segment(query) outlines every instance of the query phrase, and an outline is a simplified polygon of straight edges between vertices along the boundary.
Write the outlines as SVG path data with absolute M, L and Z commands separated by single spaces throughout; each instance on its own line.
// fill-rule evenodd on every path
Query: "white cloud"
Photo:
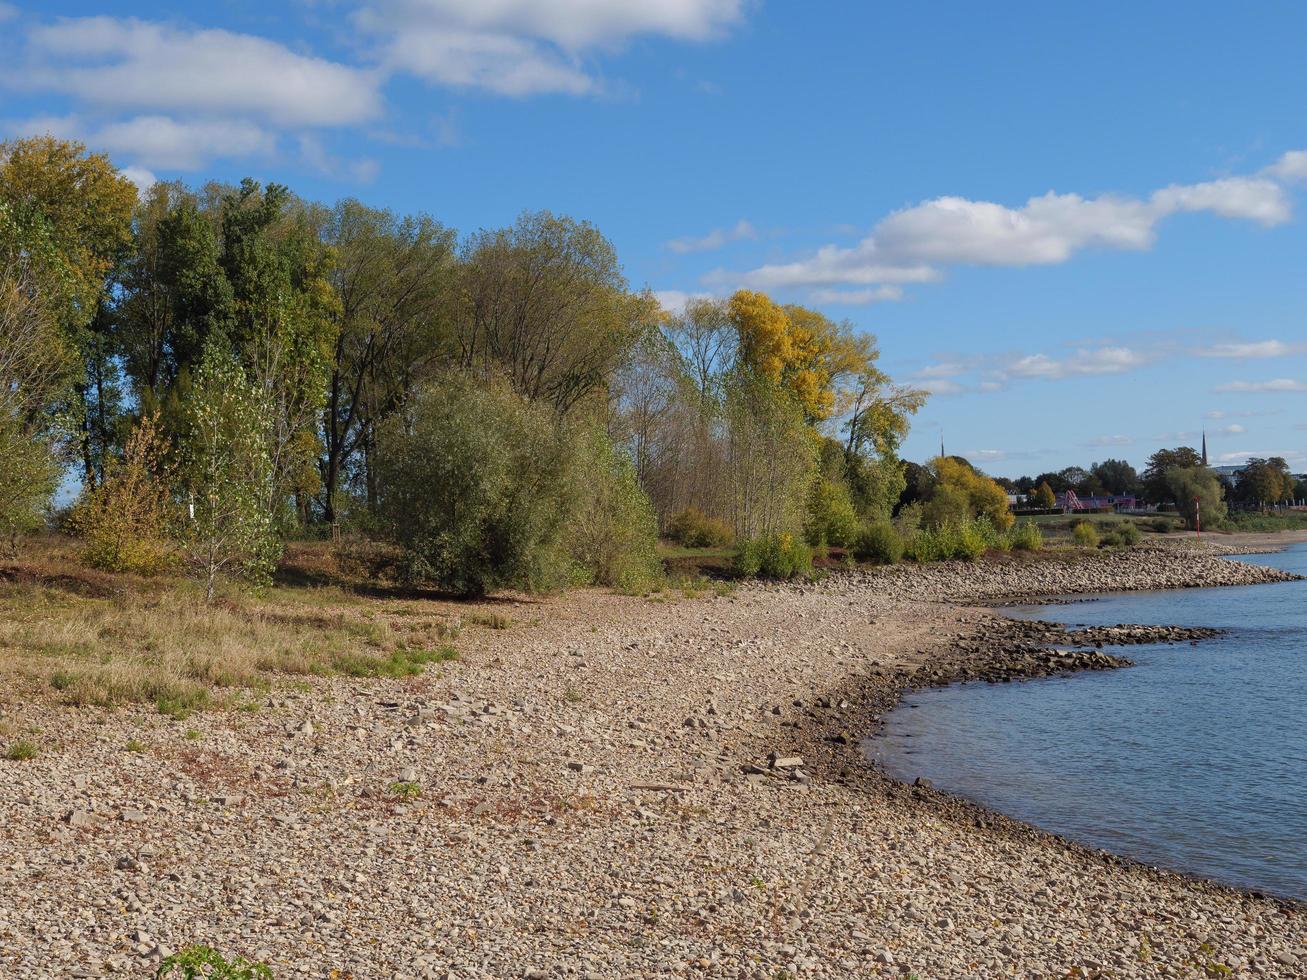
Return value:
M 157 182 L 157 178 L 151 171 L 135 166 L 122 167 L 120 173 L 136 186 L 139 192 L 143 194 Z
M 1063 358 L 1054 358 L 1042 353 L 1021 357 L 1005 366 L 1001 372 L 1012 377 L 1023 378 L 1061 379 L 1072 376 L 1122 373 L 1144 365 L 1150 359 L 1147 355 L 1126 347 L 1079 348 L 1073 355 Z
M 1294 150 L 1285 153 L 1276 163 L 1267 168 L 1266 173 L 1271 176 L 1284 181 L 1292 181 L 1307 180 L 1307 150 Z
M 995 266 L 1025 266 L 1063 263 L 1084 249 L 1146 250 L 1153 245 L 1160 221 L 1182 212 L 1205 212 L 1229 219 L 1249 220 L 1268 227 L 1290 220 L 1291 204 L 1282 185 L 1268 176 L 1234 177 L 1188 185 L 1170 185 L 1145 198 L 1108 194 L 1092 198 L 1051 192 L 1031 198 L 1019 207 L 946 195 L 892 213 L 880 221 L 862 241 L 851 247 L 826 245 L 809 258 L 790 263 L 766 265 L 735 277 L 757 288 L 923 282 L 939 278 L 941 267 L 956 265 Z
M 382 63 L 442 84 L 483 88 L 500 94 L 518 96 L 539 93 L 587 94 L 599 90 L 601 86 L 578 61 L 583 51 L 614 48 L 637 36 L 646 35 L 693 41 L 709 40 L 740 18 L 743 0 L 373 0 L 362 5 L 353 18 L 359 30 L 378 39 Z
M 1297 450 L 1262 450 L 1258 451 L 1243 451 L 1224 453 L 1218 457 L 1218 461 L 1223 464 L 1234 464 L 1243 463 L 1250 459 L 1255 458 L 1265 459 L 1275 457 L 1283 458 L 1292 466 L 1299 464 L 1307 460 L 1307 454 Z
M 91 105 L 110 108 L 141 108 L 171 112 L 254 115 L 288 126 L 328 126 L 354 124 L 381 114 L 380 73 L 300 54 L 265 38 L 219 30 L 189 31 L 139 20 L 102 16 L 59 20 L 33 28 L 27 35 L 27 64 L 13 66 L 2 75 L 6 83 L 19 88 L 65 94 Z
M 178 170 L 196 170 L 215 157 L 270 156 L 276 151 L 276 135 L 252 122 L 227 119 L 206 119 L 179 121 L 167 116 L 152 115 L 134 117 L 96 127 L 77 116 L 48 116 L 7 122 L 6 127 L 17 132 L 35 135 L 49 134 L 64 139 L 76 139 L 116 157 L 131 158 L 134 169 L 151 168 Z
M 1307 392 L 1307 382 L 1284 378 L 1257 382 L 1243 381 L 1236 381 L 1217 386 L 1215 390 L 1219 392 L 1248 392 L 1252 393 L 1273 392 Z
M 1193 352 L 1198 356 L 1213 358 L 1252 359 L 1281 357 L 1307 352 L 1307 343 L 1288 343 L 1278 340 L 1265 341 L 1226 343 L 1198 349 Z
M 927 378 L 920 381 L 916 386 L 934 395 L 940 395 L 944 396 L 961 394 L 966 390 L 962 385 L 955 381 L 945 378 Z
M 665 246 L 671 251 L 680 254 L 716 250 L 732 242 L 757 239 L 758 233 L 755 227 L 746 219 L 742 219 L 730 228 L 717 228 L 700 237 L 685 237 L 668 241 Z
M 689 301 L 699 299 L 712 299 L 711 293 L 694 293 L 675 290 L 655 290 L 652 294 L 666 312 L 676 315 L 683 313 Z
M 1119 434 L 1115 435 L 1095 437 L 1082 444 L 1087 448 L 1095 448 L 1124 447 L 1134 445 L 1135 439 L 1131 436 Z
M 821 289 L 814 290 L 808 295 L 811 301 L 817 303 L 860 305 L 882 302 L 897 302 L 903 299 L 902 287 L 891 285 L 855 290 Z
M 1243 434 L 1247 432 L 1246 427 L 1237 423 L 1233 423 L 1214 431 L 1213 435 L 1224 436 Z

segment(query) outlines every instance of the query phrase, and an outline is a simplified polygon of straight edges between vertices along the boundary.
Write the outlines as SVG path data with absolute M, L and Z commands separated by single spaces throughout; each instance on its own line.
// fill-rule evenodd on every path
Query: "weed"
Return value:
M 452 647 L 447 645 L 435 649 L 417 650 L 398 648 L 387 657 L 378 657 L 355 653 L 341 654 L 334 658 L 334 665 L 339 672 L 354 677 L 382 677 L 399 678 L 421 674 L 425 665 L 459 660 L 459 653 Z
M 582 694 L 573 687 L 569 685 L 564 694 L 564 699 L 570 703 L 579 703 L 582 699 Z
M 190 741 L 199 741 L 203 736 L 201 732 L 193 728 L 191 729 L 187 729 L 184 734 L 184 738 Z
M 134 738 L 128 740 L 125 746 L 126 751 L 133 753 L 142 753 L 146 751 L 146 745 L 139 740 Z
M 479 625 L 492 630 L 507 630 L 512 624 L 512 620 L 502 614 L 494 613 L 474 613 L 465 617 L 466 621 L 475 625 Z
M 417 799 L 421 794 L 421 788 L 418 783 L 411 781 L 397 781 L 390 784 L 387 791 L 393 796 L 405 801 L 411 801 Z
M 267 966 L 239 956 L 229 960 L 209 946 L 191 945 L 161 962 L 155 975 L 156 980 L 169 977 L 176 977 L 180 980 L 272 980 L 273 974 Z
M 34 759 L 39 753 L 39 748 L 33 741 L 23 739 L 15 741 L 10 744 L 5 754 L 5 758 L 11 761 L 28 761 Z

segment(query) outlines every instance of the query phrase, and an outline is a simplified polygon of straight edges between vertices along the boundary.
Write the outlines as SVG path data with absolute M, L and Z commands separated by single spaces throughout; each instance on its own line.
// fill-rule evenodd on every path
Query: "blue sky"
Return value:
M 944 442 L 994 474 L 1016 475 L 1114 456 L 1140 463 L 1156 448 L 1207 437 L 1216 461 L 1277 453 L 1307 471 L 1307 60 L 1301 56 L 1307 8 L 1295 3 L 1137 5 L 799 3 L 774 0 L 233 0 L 223 3 L 0 0 L 0 136 L 52 131 L 106 150 L 137 179 L 278 179 L 311 199 L 354 197 L 402 211 L 426 211 L 461 231 L 508 223 L 520 210 L 546 208 L 595 222 L 616 244 L 632 284 L 654 288 L 669 306 L 694 293 L 726 294 L 743 284 L 816 307 L 876 334 L 891 374 L 935 390 L 904 451 L 920 459 Z

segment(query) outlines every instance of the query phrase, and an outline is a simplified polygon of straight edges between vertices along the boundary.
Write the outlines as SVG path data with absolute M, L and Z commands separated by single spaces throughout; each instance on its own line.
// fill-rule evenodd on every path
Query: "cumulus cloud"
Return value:
M 371 0 L 355 11 L 355 25 L 378 42 L 382 61 L 392 68 L 407 71 L 441 84 L 482 88 L 507 95 L 546 93 L 584 94 L 598 90 L 601 84 L 581 65 L 580 58 L 587 50 L 610 50 L 641 34 L 697 42 L 715 37 L 741 16 L 743 0 Z
M 96 125 L 75 115 L 65 116 L 47 116 L 7 122 L 6 127 L 16 132 L 34 135 L 51 135 L 64 139 L 75 139 L 116 156 L 126 156 L 134 161 L 133 168 L 143 174 L 147 168 L 179 170 L 196 170 L 215 157 L 269 156 L 276 151 L 276 134 L 246 120 L 212 119 L 181 121 L 163 115 L 138 116 L 119 121 Z
M 1307 352 L 1307 343 L 1289 343 L 1275 339 L 1263 341 L 1249 342 L 1224 343 L 1196 349 L 1194 353 L 1201 357 L 1240 359 L 1255 359 L 1281 357 Z
M 1095 197 L 1050 192 L 1030 199 L 1018 207 L 954 196 L 939 197 L 892 213 L 881 220 L 861 242 L 848 247 L 827 244 L 810 257 L 789 263 L 764 265 L 736 277 L 754 288 L 772 288 L 924 282 L 939 278 L 943 267 L 958 265 L 1009 267 L 1060 264 L 1086 249 L 1145 250 L 1154 244 L 1159 223 L 1172 215 L 1202 211 L 1228 219 L 1245 220 L 1269 227 L 1288 221 L 1292 210 L 1288 196 L 1279 180 L 1264 174 L 1165 187 L 1144 198 L 1107 194 Z M 1296 164 L 1286 164 L 1281 169 L 1287 175 Z
M 120 172 L 137 187 L 138 191 L 143 194 L 158 181 L 156 177 L 150 170 L 135 166 L 122 167 Z
M 1265 173 L 1277 179 L 1288 181 L 1294 181 L 1307 180 L 1307 150 L 1294 150 L 1286 153 L 1274 164 L 1267 168 Z
M 1136 440 L 1132 436 L 1117 434 L 1119 435 L 1097 436 L 1081 444 L 1085 447 L 1092 448 L 1125 447 L 1133 445 Z
M 657 290 L 652 293 L 664 310 L 675 315 L 681 314 L 691 300 L 714 298 L 708 293 L 698 293 L 675 290 Z
M 1068 357 L 1055 358 L 1041 353 L 1018 358 L 1003 369 L 1007 375 L 1020 378 L 1038 378 L 1055 380 L 1078 375 L 1096 375 L 1122 373 L 1141 366 L 1149 361 L 1149 357 L 1140 352 L 1127 347 L 1103 347 L 1099 348 L 1081 348 Z
M 1256 458 L 1264 459 L 1278 457 L 1285 459 L 1293 467 L 1307 460 L 1307 455 L 1300 450 L 1278 450 L 1240 451 L 1224 453 L 1218 456 L 1218 462 L 1224 464 L 1235 464 L 1246 463 L 1249 459 Z
M 670 251 L 680 254 L 717 250 L 732 242 L 758 239 L 757 229 L 746 219 L 742 219 L 730 228 L 717 228 L 700 237 L 685 237 L 667 241 L 666 246 Z
M 30 29 L 26 39 L 26 64 L 10 66 L 3 79 L 13 87 L 69 95 L 91 106 L 258 116 L 284 126 L 331 126 L 357 123 L 376 117 L 381 112 L 380 73 L 294 52 L 279 44 L 260 37 L 221 30 L 190 31 L 138 20 L 102 16 L 62 19 Z
M 1307 382 L 1286 378 L 1280 378 L 1264 381 L 1235 381 L 1217 386 L 1215 390 L 1219 392 L 1234 392 L 1255 393 L 1278 392 L 1307 392 Z

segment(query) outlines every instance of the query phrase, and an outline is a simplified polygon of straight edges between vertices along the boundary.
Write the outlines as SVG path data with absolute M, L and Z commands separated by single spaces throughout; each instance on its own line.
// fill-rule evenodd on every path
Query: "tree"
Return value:
M 649 295 L 630 294 L 612 246 L 592 225 L 544 212 L 523 214 L 511 228 L 476 233 L 463 245 L 459 296 L 453 319 L 455 363 L 465 371 L 487 379 L 502 374 L 520 396 L 549 405 L 562 415 L 602 389 L 657 314 L 657 302 Z
M 105 154 L 89 153 L 83 144 L 43 136 L 0 144 L 0 203 L 6 207 L 10 238 L 0 239 L 0 250 L 21 251 L 23 242 L 39 239 L 46 252 L 44 267 L 59 273 L 42 277 L 46 309 L 81 355 L 85 375 L 75 381 L 65 414 L 73 423 L 87 483 L 93 485 L 101 475 L 106 454 L 113 448 L 120 402 L 112 360 L 111 325 L 105 307 L 116 268 L 130 246 L 130 222 L 136 199 L 136 187 L 116 170 Z
M 268 503 L 274 476 L 268 431 L 271 421 L 264 392 L 251 380 L 228 353 L 214 346 L 203 358 L 181 407 L 179 489 L 187 513 L 181 537 L 186 560 L 203 583 L 207 600 L 212 601 L 219 578 L 242 578 L 259 585 L 269 579 L 279 554 L 280 545 Z
M 1175 467 L 1165 472 L 1169 496 L 1174 500 L 1187 528 L 1196 529 L 1200 523 L 1210 526 L 1219 525 L 1226 515 L 1226 505 L 1223 499 L 1221 482 L 1212 470 L 1200 467 Z
M 1047 481 L 1040 483 L 1034 492 L 1032 501 L 1035 506 L 1041 509 L 1054 509 L 1057 505 L 1056 495 L 1050 486 Z
M 1092 465 L 1090 472 L 1098 479 L 1107 493 L 1118 496 L 1136 496 L 1142 491 L 1139 477 L 1134 467 L 1124 460 L 1108 459 Z
M 870 372 L 876 356 L 871 337 L 855 335 L 848 323 L 837 324 L 816 311 L 793 305 L 781 307 L 763 293 L 739 290 L 729 299 L 728 315 L 737 332 L 740 360 L 750 371 L 790 391 L 811 423 L 821 422 L 842 411 L 849 396 L 848 381 Z M 868 385 L 887 380 L 880 374 Z
M 955 457 L 937 457 L 931 464 L 936 483 L 925 505 L 924 520 L 928 525 L 941 526 L 976 518 L 987 518 L 997 530 L 1006 530 L 1015 521 L 1009 507 L 1006 493 L 992 480 Z
M 353 199 L 339 203 L 325 222 L 324 236 L 337 257 L 329 275 L 339 300 L 338 323 L 323 415 L 321 473 L 323 517 L 329 522 L 336 520 L 335 497 L 354 459 L 364 457 L 363 483 L 370 503 L 375 503 L 375 481 L 368 463 L 377 423 L 399 408 L 417 380 L 451 354 L 448 321 L 456 272 L 453 233 L 425 215 L 399 219 L 392 212 L 368 208 Z
M 1237 476 L 1236 493 L 1241 501 L 1263 508 L 1292 499 L 1294 479 L 1285 460 L 1280 457 L 1266 458 L 1250 458 Z
M 1143 492 L 1150 502 L 1158 504 L 1170 501 L 1172 490 L 1167 474 L 1171 469 L 1194 469 L 1202 466 L 1202 459 L 1199 453 L 1191 447 L 1179 447 L 1174 449 L 1161 449 L 1150 456 L 1145 470 L 1142 476 Z
M 55 453 L 57 430 L 54 413 L 67 391 L 77 368 L 76 353 L 49 304 L 48 283 L 57 279 L 61 266 L 41 228 L 20 230 L 9 205 L 0 201 L 0 533 L 10 554 L 16 554 L 19 536 L 40 527 L 46 507 L 58 484 L 59 468 Z

